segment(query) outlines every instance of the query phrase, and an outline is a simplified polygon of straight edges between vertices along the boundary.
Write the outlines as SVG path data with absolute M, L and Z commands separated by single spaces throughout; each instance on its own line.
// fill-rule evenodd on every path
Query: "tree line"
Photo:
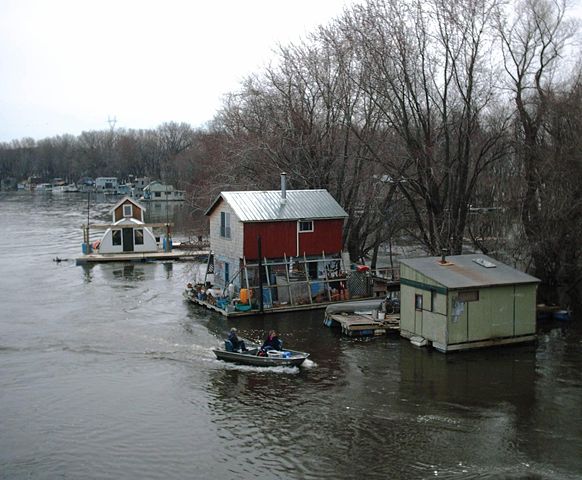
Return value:
M 129 173 L 159 177 L 189 189 L 193 209 L 200 212 L 219 191 L 227 189 L 277 189 L 281 171 L 288 172 L 289 188 L 326 188 L 349 213 L 343 240 L 353 259 L 369 258 L 374 265 L 384 245 L 405 241 L 437 256 L 444 250 L 456 255 L 469 246 L 526 269 L 542 280 L 541 297 L 547 302 L 577 301 L 582 271 L 577 238 L 582 230 L 582 177 L 581 140 L 582 86 L 576 21 L 567 17 L 566 0 L 372 0 L 345 9 L 342 15 L 295 44 L 280 45 L 271 64 L 243 81 L 237 91 L 228 94 L 220 111 L 204 130 L 195 130 L 184 124 L 165 124 L 155 130 L 87 132 L 78 137 L 58 137 L 37 142 L 26 140 L 0 145 L 0 176 L 15 175 L 42 169 L 42 173 L 123 175 Z
M 35 175 L 47 180 L 57 177 L 66 178 L 72 182 L 83 176 L 115 176 L 119 178 L 126 178 L 131 175 L 165 178 L 172 181 L 178 178 L 175 163 L 179 155 L 195 146 L 194 131 L 188 124 L 171 122 L 164 124 L 153 130 L 127 130 L 87 131 L 78 136 L 63 135 L 36 141 L 30 137 L 0 144 L 0 178 L 12 177 L 20 180 Z

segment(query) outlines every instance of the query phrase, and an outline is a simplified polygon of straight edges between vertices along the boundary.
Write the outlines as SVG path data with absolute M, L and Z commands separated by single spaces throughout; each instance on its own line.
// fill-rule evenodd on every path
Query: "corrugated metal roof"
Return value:
M 450 289 L 456 289 L 500 285 L 538 283 L 539 279 L 522 272 L 482 254 L 466 254 L 446 257 L 446 265 L 440 264 L 441 257 L 431 257 L 408 259 L 402 259 L 399 263 L 406 265 Z M 482 259 L 495 265 L 494 268 L 488 268 L 475 262 L 474 259 Z
M 286 203 L 281 203 L 281 191 L 244 191 L 222 192 L 208 209 L 206 215 L 210 213 L 221 199 L 227 202 L 241 221 L 246 222 L 251 222 L 308 219 L 321 219 L 344 218 L 348 215 L 327 190 L 320 189 L 316 190 L 286 190 Z

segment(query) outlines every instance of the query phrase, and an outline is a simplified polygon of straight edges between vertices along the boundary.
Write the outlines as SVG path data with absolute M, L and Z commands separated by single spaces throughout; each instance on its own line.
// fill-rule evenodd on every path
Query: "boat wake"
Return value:
M 259 366 L 241 365 L 233 363 L 225 362 L 221 360 L 215 360 L 215 364 L 223 367 L 224 369 L 241 371 L 248 372 L 253 372 L 269 374 L 289 374 L 294 375 L 300 373 L 301 369 L 300 367 L 292 366 L 293 367 L 285 366 Z
M 308 369 L 312 369 L 318 366 L 317 365 L 314 361 L 313 361 L 308 358 L 302 363 L 301 368 Z

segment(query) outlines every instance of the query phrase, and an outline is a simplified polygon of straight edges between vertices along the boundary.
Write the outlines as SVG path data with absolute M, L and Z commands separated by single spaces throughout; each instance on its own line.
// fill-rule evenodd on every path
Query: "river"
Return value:
M 183 301 L 182 290 L 198 266 L 191 262 L 118 264 L 75 266 L 74 258 L 81 254 L 82 226 L 87 217 L 87 201 L 83 195 L 1 193 L 0 208 L 0 479 L 334 479 L 501 478 L 582 479 L 582 320 L 540 326 L 537 344 L 444 355 L 415 347 L 397 335 L 355 340 L 323 325 L 323 311 L 229 320 Z M 259 340 L 269 328 L 277 328 L 288 347 L 312 353 L 305 367 L 264 369 L 234 366 L 216 360 L 211 349 L 221 344 L 231 326 L 236 324 L 242 337 Z M 108 222 L 107 212 L 117 199 L 94 200 L 89 211 L 92 221 Z M 186 224 L 187 208 L 169 212 L 178 226 Z

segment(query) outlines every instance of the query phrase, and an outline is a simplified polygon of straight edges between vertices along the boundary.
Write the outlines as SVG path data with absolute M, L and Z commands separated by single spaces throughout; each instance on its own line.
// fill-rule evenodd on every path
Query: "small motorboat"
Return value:
M 225 349 L 212 349 L 219 360 L 241 364 L 255 366 L 267 367 L 278 366 L 299 366 L 309 357 L 309 353 L 291 350 L 272 350 L 265 352 L 264 356 L 259 355 L 260 350 L 257 346 L 245 351 L 228 351 Z
M 571 313 L 570 310 L 562 309 L 554 312 L 553 313 L 552 317 L 554 320 L 561 321 L 569 321 L 571 317 Z

